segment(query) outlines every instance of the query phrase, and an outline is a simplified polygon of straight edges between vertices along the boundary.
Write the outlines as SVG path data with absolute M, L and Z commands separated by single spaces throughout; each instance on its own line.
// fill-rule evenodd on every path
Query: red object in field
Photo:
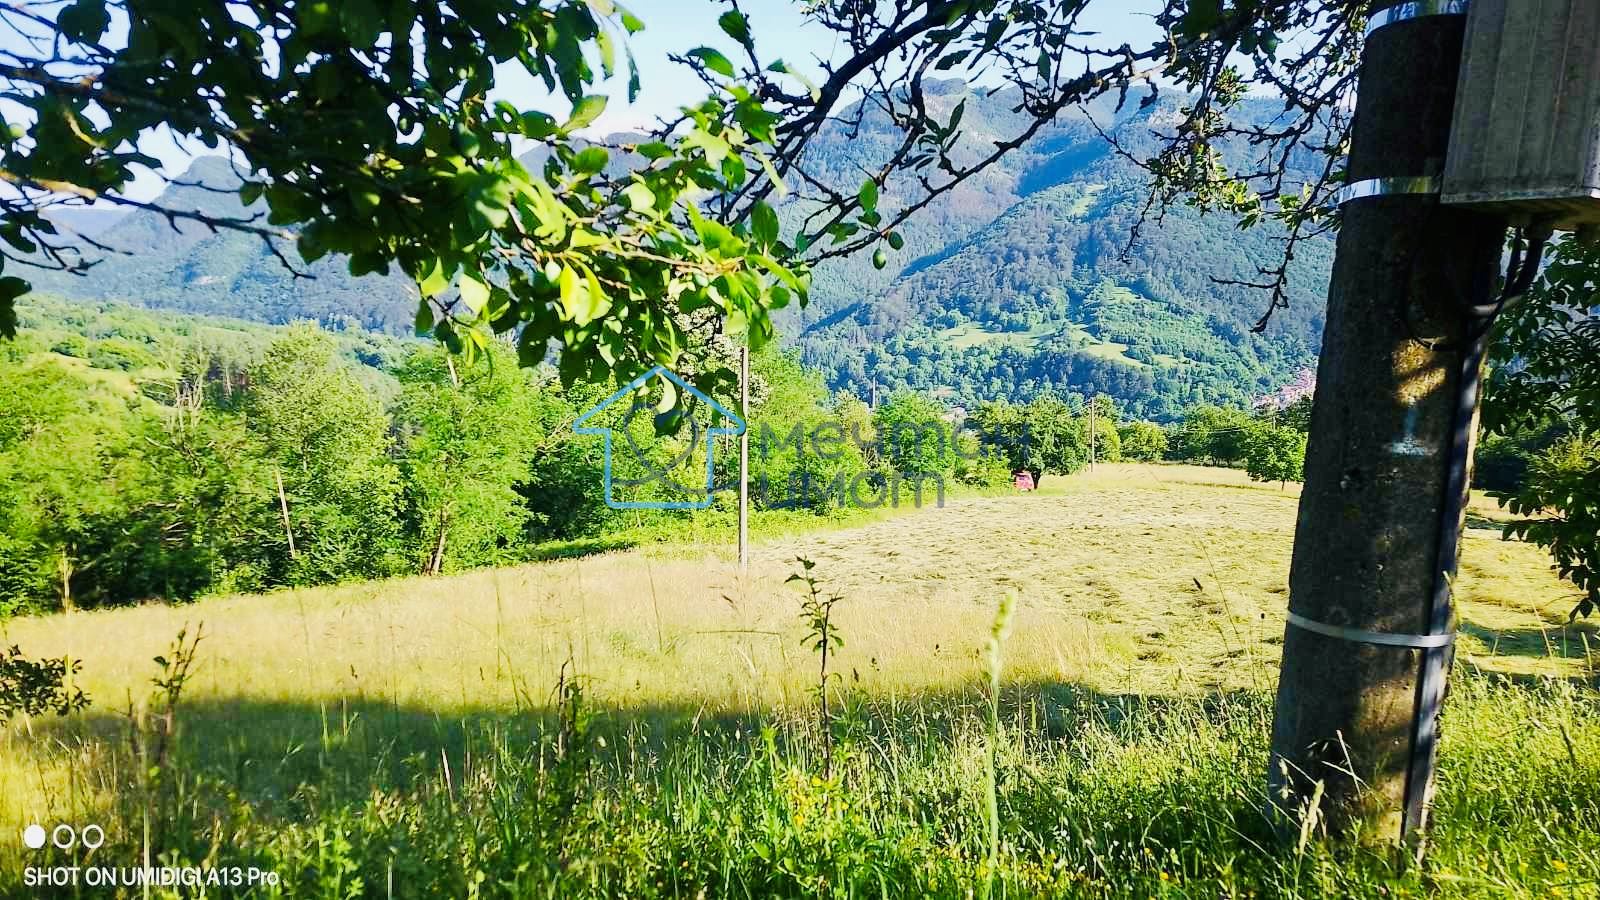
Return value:
M 1032 474 L 1025 470 L 1020 470 L 1014 473 L 1014 486 L 1017 491 L 1031 491 L 1035 489 L 1035 483 Z

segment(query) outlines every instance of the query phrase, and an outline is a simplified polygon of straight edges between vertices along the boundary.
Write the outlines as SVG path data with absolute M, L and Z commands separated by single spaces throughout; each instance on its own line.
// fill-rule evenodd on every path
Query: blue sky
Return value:
M 686 66 L 673 63 L 667 57 L 705 44 L 717 47 L 736 60 L 736 47 L 719 29 L 715 20 L 729 6 L 716 0 L 626 0 L 627 7 L 645 23 L 645 29 L 628 40 L 640 70 L 642 92 L 634 104 L 627 103 L 626 78 L 621 74 L 599 90 L 611 97 L 606 111 L 591 129 L 599 133 L 643 128 L 706 95 L 704 88 Z M 831 59 L 839 52 L 833 35 L 805 21 L 803 0 L 744 0 L 740 7 L 750 16 L 758 55 L 764 63 L 779 57 L 813 77 L 820 74 L 819 60 Z M 1085 27 L 1101 32 L 1099 43 L 1143 45 L 1157 37 L 1150 16 L 1159 5 L 1153 0 L 1093 0 L 1083 20 Z M 512 66 L 502 69 L 495 95 L 527 108 L 544 109 L 558 115 L 565 112 L 565 101 L 549 96 L 541 83 Z M 212 152 L 195 142 L 191 147 L 163 133 L 150 135 L 140 146 L 144 152 L 161 160 L 167 174 L 180 174 L 194 156 Z M 151 199 L 164 185 L 154 174 L 139 178 L 128 193 L 137 199 Z M 0 35 L 0 48 L 18 45 L 14 36 Z
M 722 50 L 733 60 L 737 46 L 720 32 L 715 20 L 729 6 L 714 0 L 629 0 L 626 6 L 645 22 L 647 28 L 629 41 L 641 71 L 642 91 L 635 105 L 626 104 L 625 80 L 616 78 L 607 112 L 597 123 L 597 131 L 608 132 L 637 128 L 704 96 L 704 89 L 685 66 L 670 63 L 667 55 L 707 44 Z M 758 56 L 764 63 L 777 57 L 802 68 L 810 78 L 820 76 L 819 60 L 831 59 L 840 51 L 833 34 L 806 21 L 799 0 L 745 0 L 740 7 L 750 16 Z M 1159 5 L 1148 0 L 1094 0 L 1085 18 L 1087 26 L 1103 33 L 1102 42 L 1132 42 L 1136 46 L 1157 37 L 1150 18 Z M 508 85 L 507 99 L 533 99 L 543 94 L 542 85 Z

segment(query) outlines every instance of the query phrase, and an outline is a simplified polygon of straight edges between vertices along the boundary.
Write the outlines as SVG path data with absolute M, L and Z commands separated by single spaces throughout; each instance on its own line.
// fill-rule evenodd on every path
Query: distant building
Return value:
M 1300 371 L 1287 383 L 1276 391 L 1259 398 L 1253 403 L 1256 408 L 1275 410 L 1283 410 L 1301 400 L 1314 394 L 1316 383 L 1315 370 L 1307 368 Z

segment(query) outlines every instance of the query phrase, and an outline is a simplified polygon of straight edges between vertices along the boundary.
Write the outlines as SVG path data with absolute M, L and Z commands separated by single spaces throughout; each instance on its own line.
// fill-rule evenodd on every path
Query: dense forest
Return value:
M 1249 404 L 1313 365 L 1320 342 L 1326 282 L 1332 259 L 1332 242 L 1316 240 L 1297 250 L 1289 307 L 1275 315 L 1262 334 L 1253 333 L 1266 297 L 1249 288 L 1218 281 L 1257 281 L 1257 266 L 1270 264 L 1283 250 L 1272 227 L 1239 230 L 1231 220 L 1185 208 L 1151 209 L 1145 173 L 1101 136 L 1082 111 L 1064 117 L 985 173 L 981 182 L 924 211 L 906 231 L 906 252 L 880 273 L 863 258 L 832 263 L 818 271 L 811 306 L 799 316 L 804 360 L 829 375 L 830 384 L 864 395 L 906 387 L 944 392 L 965 403 L 1000 397 L 1028 397 L 1044 389 L 1111 394 L 1137 414 L 1171 422 L 1196 403 Z M 1135 159 L 1155 152 L 1154 132 L 1170 129 L 1178 102 L 1163 100 L 1146 109 L 1094 107 L 1095 120 Z M 947 109 L 961 104 L 978 135 L 1005 130 L 989 120 L 1010 115 L 1001 96 L 985 97 L 949 82 L 928 103 Z M 839 175 L 872 163 L 884 144 L 838 135 L 815 152 L 836 155 Z M 1250 115 L 1270 116 L 1267 106 L 1249 106 Z
M 497 344 L 471 366 L 430 342 L 307 323 L 279 327 L 34 296 L 23 305 L 22 335 L 0 347 L 0 562 L 0 613 L 115 604 L 413 574 L 432 574 L 589 549 L 621 535 L 680 538 L 717 530 L 731 536 L 733 443 L 720 446 L 724 480 L 707 510 L 616 510 L 604 503 L 604 442 L 573 431 L 574 420 L 612 392 L 613 384 L 562 384 L 550 370 L 521 368 L 511 347 Z M 952 489 L 1004 485 L 1016 469 L 1070 474 L 1088 461 L 1087 421 L 1082 401 L 1045 392 L 1026 405 L 987 403 L 966 418 L 929 395 L 900 391 L 872 407 L 847 392 L 833 393 L 791 353 L 772 348 L 754 356 L 751 487 L 758 511 L 778 517 L 847 515 L 887 503 L 892 486 L 912 477 L 934 503 Z M 1118 458 L 1119 434 L 1116 405 L 1102 398 L 1097 436 L 1100 459 Z M 1161 429 L 1128 423 L 1157 433 L 1132 437 L 1136 456 L 1159 458 L 1166 446 Z M 668 441 L 647 450 L 657 464 L 676 453 Z
M 432 342 L 368 331 L 346 318 L 279 326 L 34 295 L 23 306 L 20 338 L 0 346 L 0 597 L 0 614 L 197 596 L 412 574 L 433 574 L 660 539 L 726 538 L 733 533 L 734 444 L 720 443 L 717 492 L 706 510 L 616 510 L 605 504 L 603 442 L 572 432 L 575 419 L 613 392 L 614 384 L 562 383 L 551 368 L 522 369 L 511 346 L 496 344 L 472 366 Z M 895 485 L 916 478 L 918 502 L 941 502 L 950 491 L 1006 486 L 1020 470 L 1039 480 L 1080 470 L 1091 459 L 1088 401 L 1065 380 L 1083 356 L 1063 346 L 1054 378 L 1041 379 L 1028 397 L 983 399 L 965 406 L 947 392 L 886 389 L 869 404 L 849 390 L 834 390 L 793 351 L 772 347 L 753 357 L 751 491 L 759 518 L 849 516 L 899 499 Z M 1139 416 L 1148 406 L 1097 395 L 1093 447 L 1098 460 L 1177 460 L 1244 468 L 1258 480 L 1284 482 L 1301 478 L 1314 377 L 1306 372 L 1253 405 L 1199 402 L 1177 411 L 1165 425 Z M 1565 430 L 1536 422 L 1489 436 L 1479 451 L 1478 486 L 1513 493 Z M 1081 304 L 1085 314 L 1111 322 L 1136 302 L 1124 289 L 1102 283 Z M 646 462 L 662 464 L 697 437 L 650 434 Z M 615 462 L 619 480 L 639 466 L 620 453 Z

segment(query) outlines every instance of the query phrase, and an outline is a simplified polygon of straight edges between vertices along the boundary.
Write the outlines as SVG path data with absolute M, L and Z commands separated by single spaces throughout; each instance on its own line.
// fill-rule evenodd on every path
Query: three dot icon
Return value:
M 22 835 L 24 845 L 31 850 L 39 850 L 44 848 L 47 842 L 56 848 L 62 850 L 71 850 L 80 846 L 88 850 L 96 850 L 105 843 L 105 831 L 97 824 L 90 824 L 79 830 L 68 824 L 57 824 L 52 831 L 48 831 L 41 825 L 34 823 L 25 828 Z

